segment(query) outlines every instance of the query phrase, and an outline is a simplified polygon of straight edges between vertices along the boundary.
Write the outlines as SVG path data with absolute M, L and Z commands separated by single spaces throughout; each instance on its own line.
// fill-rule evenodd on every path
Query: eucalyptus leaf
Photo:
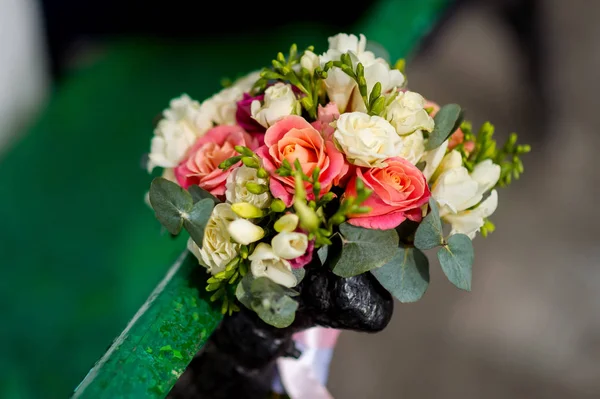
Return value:
M 353 226 L 347 223 L 344 223 L 339 226 L 343 239 L 343 245 L 340 256 L 334 266 L 333 270 L 334 274 L 343 277 L 350 277 L 361 274 L 375 268 L 380 267 L 391 261 L 395 255 L 398 246 L 399 238 L 396 230 L 379 230 L 369 229 Z
M 418 227 L 415 233 L 414 244 L 418 249 L 425 250 L 439 246 L 443 244 L 443 235 L 442 224 L 439 215 L 439 213 L 435 199 L 430 196 L 429 203 L 430 213 L 426 216 Z
M 453 234 L 448 240 L 447 245 L 439 249 L 437 255 L 441 265 L 442 269 L 449 281 L 459 288 L 467 291 L 471 291 L 472 268 L 474 257 L 474 252 L 472 242 L 470 238 L 463 234 Z
M 161 177 L 156 177 L 151 184 L 149 192 L 149 197 L 150 203 L 155 212 L 156 217 L 160 222 L 171 234 L 176 235 L 180 233 L 183 223 L 183 216 L 191 211 L 193 206 L 193 201 L 191 195 L 184 189 L 177 184 Z
M 416 302 L 421 298 L 427 289 L 430 280 L 429 271 L 429 263 L 427 258 L 418 248 L 401 248 L 397 249 L 396 254 L 392 260 L 383 266 L 370 271 L 385 289 L 401 302 L 405 303 Z
M 196 185 L 192 185 L 188 187 L 188 191 L 191 195 L 194 203 L 196 203 L 202 200 L 207 198 L 212 200 L 213 201 L 215 205 L 219 203 L 221 203 L 221 201 L 214 196 L 212 194 Z
M 329 246 L 327 245 L 325 245 L 323 246 L 317 250 L 317 254 L 320 261 L 322 265 L 324 265 L 327 259 L 329 251 Z
M 251 307 L 264 322 L 278 328 L 283 328 L 289 326 L 294 320 L 296 311 L 298 307 L 298 303 L 290 297 L 290 294 L 297 295 L 295 291 L 288 289 L 277 284 L 265 277 L 256 278 L 250 285 L 251 301 Z
M 253 275 L 251 273 L 247 273 L 237 285 L 235 294 L 240 303 L 249 309 L 252 309 L 252 301 L 251 286 L 254 279 Z
M 458 129 L 462 121 L 462 111 L 460 106 L 456 104 L 448 104 L 441 107 L 434 117 L 434 128 L 430 135 L 425 147 L 426 150 L 432 150 L 440 146 L 452 133 Z
M 205 227 L 211 215 L 214 203 L 211 199 L 207 198 L 195 203 L 192 208 L 191 212 L 185 215 L 183 223 L 184 227 L 188 232 L 193 240 L 198 246 L 202 246 L 202 242 L 203 240 Z
M 296 278 L 297 283 L 299 284 L 303 279 L 306 273 L 306 272 L 303 266 L 302 268 L 298 268 L 292 269 L 292 272 Z

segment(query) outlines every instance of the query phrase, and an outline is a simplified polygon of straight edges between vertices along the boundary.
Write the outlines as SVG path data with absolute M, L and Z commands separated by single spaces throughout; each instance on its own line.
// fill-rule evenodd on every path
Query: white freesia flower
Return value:
M 236 219 L 228 225 L 228 230 L 229 234 L 233 240 L 240 244 L 244 245 L 248 245 L 261 239 L 264 237 L 264 230 L 259 226 L 254 224 L 248 220 L 244 219 Z
M 440 171 L 442 171 L 436 179 L 431 187 L 432 195 L 436 200 L 440 206 L 440 216 L 444 216 L 448 214 L 455 214 L 470 208 L 479 203 L 482 199 L 484 194 L 496 184 L 500 176 L 500 166 L 495 164 L 490 160 L 486 160 L 476 165 L 472 173 L 470 175 L 467 169 L 462 166 L 462 161 L 459 153 L 455 149 L 445 156 L 440 165 Z
M 443 159 L 448 147 L 449 142 L 450 141 L 446 140 L 438 147 L 423 154 L 423 156 L 421 160 L 425 162 L 425 168 L 423 169 L 423 173 L 428 183 L 438 168 Z
M 270 191 L 260 194 L 254 194 L 249 191 L 246 186 L 247 183 L 251 183 L 263 185 L 268 185 L 267 180 L 257 176 L 257 169 L 247 167 L 244 165 L 234 169 L 228 176 L 226 184 L 226 198 L 228 202 L 233 204 L 243 202 L 249 203 L 259 208 L 265 208 L 269 206 L 271 198 L 269 192 Z
M 297 284 L 297 280 L 292 271 L 290 263 L 286 260 L 279 257 L 275 254 L 272 247 L 265 243 L 259 243 L 256 247 L 253 252 L 248 258 L 251 262 L 251 271 L 254 277 L 267 277 L 276 283 L 289 288 L 293 287 Z
M 466 235 L 473 239 L 477 233 L 485 223 L 484 219 L 492 215 L 496 209 L 498 204 L 498 196 L 496 190 L 492 190 L 488 198 L 487 198 L 474 208 L 475 209 L 462 211 L 455 214 L 447 214 L 444 218 L 447 223 L 451 224 L 452 228 L 450 235 L 461 233 Z
M 402 149 L 402 138 L 398 136 L 394 128 L 388 121 L 381 117 L 373 116 L 359 112 L 342 114 L 336 122 L 336 129 L 333 136 L 337 144 L 346 155 L 348 161 L 356 165 L 369 167 L 378 166 L 386 159 L 390 157 L 398 156 Z
M 238 219 L 237 215 L 231 210 L 231 205 L 224 203 L 220 203 L 214 207 L 210 218 L 206 226 L 201 249 L 194 249 L 195 243 L 188 241 L 188 248 L 208 270 L 214 275 L 224 270 L 226 266 L 234 257 L 238 255 L 240 245 L 232 241 L 228 231 L 229 224 Z
M 260 100 L 254 100 L 251 105 L 251 113 L 252 117 L 265 127 L 269 127 L 284 117 L 298 112 L 298 106 L 299 104 L 293 91 L 291 85 L 279 82 L 265 89 L 264 103 L 261 105 Z
M 300 63 L 301 67 L 305 68 L 312 74 L 316 68 L 320 66 L 320 61 L 319 56 L 314 53 L 314 52 L 307 50 L 306 50 L 302 56 L 300 60 Z
M 290 260 L 298 257 L 304 255 L 308 247 L 308 239 L 307 235 L 299 232 L 281 232 L 273 237 L 271 243 L 274 253 L 281 258 Z
M 413 92 L 407 91 L 405 92 L 398 92 L 395 98 L 386 108 L 386 119 L 395 127 L 398 134 L 402 136 L 410 134 L 414 132 L 424 130 L 430 132 L 434 129 L 434 119 L 429 115 L 425 109 L 425 100 L 420 94 Z
M 184 94 L 181 96 L 170 101 L 170 108 L 163 111 L 164 118 L 160 120 L 154 132 L 154 136 L 151 141 L 151 149 L 147 166 L 148 172 L 151 172 L 155 166 L 166 168 L 171 168 L 177 166 L 184 157 L 197 138 L 203 135 L 212 125 L 209 115 L 203 110 L 198 102 L 193 100 L 188 95 Z
M 364 65 L 364 74 L 367 85 L 368 93 L 372 90 L 373 86 L 380 81 L 383 94 L 403 84 L 405 79 L 401 72 L 391 68 L 385 59 L 376 57 L 373 52 L 365 50 L 367 41 L 364 35 L 356 36 L 342 33 L 329 38 L 329 50 L 320 56 L 321 66 L 330 61 L 339 61 L 342 54 L 349 53 L 353 64 L 354 70 L 359 62 Z M 329 98 L 338 105 L 340 112 L 357 111 L 367 111 L 363 100 L 360 95 L 356 82 L 346 74 L 339 67 L 333 67 L 328 71 L 328 75 L 324 82 Z

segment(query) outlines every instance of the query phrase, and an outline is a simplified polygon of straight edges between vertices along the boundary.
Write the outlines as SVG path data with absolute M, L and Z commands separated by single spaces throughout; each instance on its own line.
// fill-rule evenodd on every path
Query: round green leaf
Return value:
M 289 326 L 294 320 L 296 311 L 298 307 L 298 303 L 289 296 L 298 294 L 295 291 L 282 287 L 266 277 L 260 277 L 251 282 L 250 286 L 251 300 L 251 307 L 264 322 L 278 328 L 283 328 Z
M 157 177 L 152 181 L 149 192 L 149 197 L 151 205 L 155 212 L 156 217 L 160 222 L 171 234 L 176 235 L 180 233 L 183 223 L 183 216 L 191 211 L 193 204 L 191 195 L 184 189 L 177 184 L 161 177 Z
M 426 151 L 432 150 L 438 147 L 459 127 L 462 120 L 462 111 L 460 106 L 456 104 L 448 104 L 441 107 L 434 117 L 435 124 L 433 129 L 425 146 Z
M 194 203 L 196 203 L 202 200 L 207 198 L 211 199 L 214 203 L 215 205 L 219 203 L 221 203 L 221 201 L 212 195 L 212 194 L 196 185 L 192 185 L 188 187 L 188 191 L 191 195 Z
M 379 230 L 369 229 L 353 226 L 347 223 L 340 224 L 340 232 L 343 237 L 343 245 L 340 256 L 333 269 L 334 274 L 343 277 L 350 277 L 361 274 L 375 268 L 380 267 L 392 260 L 395 255 L 398 246 L 399 238 L 396 230 Z
M 472 268 L 474 257 L 474 252 L 471 239 L 467 236 L 463 234 L 454 234 L 448 240 L 448 244 L 440 249 L 437 254 L 439 260 L 443 271 L 447 277 L 449 281 L 459 288 L 467 291 L 471 291 Z
M 194 204 L 191 211 L 185 215 L 183 224 L 193 240 L 198 246 L 201 246 L 203 240 L 205 227 L 211 215 L 214 203 L 211 199 L 206 198 Z
M 418 249 L 425 250 L 439 246 L 443 244 L 443 232 L 436 201 L 431 197 L 429 201 L 430 213 L 426 216 L 418 227 L 415 233 L 414 244 Z
M 419 250 L 415 248 L 398 248 L 396 254 L 392 260 L 383 266 L 370 271 L 380 283 L 385 288 L 396 298 L 401 302 L 405 303 L 416 302 L 421 298 L 427 289 L 430 280 L 429 271 L 429 263 L 427 257 Z

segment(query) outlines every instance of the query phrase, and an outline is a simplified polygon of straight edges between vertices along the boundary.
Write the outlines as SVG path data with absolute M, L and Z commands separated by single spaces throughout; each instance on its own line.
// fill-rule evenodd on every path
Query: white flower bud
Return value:
M 238 243 L 244 245 L 248 245 L 261 239 L 264 237 L 264 230 L 260 227 L 245 219 L 237 219 L 229 224 L 227 228 L 230 236 Z
M 312 74 L 317 67 L 319 67 L 320 63 L 319 56 L 314 53 L 314 52 L 307 50 L 306 50 L 301 58 L 300 63 L 303 68 L 305 68 Z
M 282 232 L 273 237 L 271 244 L 275 254 L 281 258 L 290 260 L 298 257 L 304 255 L 308 247 L 308 238 L 305 234 L 297 232 Z

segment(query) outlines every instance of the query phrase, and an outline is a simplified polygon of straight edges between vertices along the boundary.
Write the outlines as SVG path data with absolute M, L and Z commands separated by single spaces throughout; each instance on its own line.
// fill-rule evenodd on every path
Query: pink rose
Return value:
M 370 212 L 366 214 L 353 215 L 348 222 L 353 225 L 371 229 L 379 229 L 383 230 L 395 228 L 407 218 L 414 221 L 420 221 L 422 216 L 420 207 L 427 202 L 430 196 L 430 191 L 424 175 L 419 169 L 403 158 L 397 157 L 385 160 L 387 166 L 380 168 L 356 168 L 356 174 L 349 182 L 344 196 L 356 196 L 356 178 L 362 179 L 366 187 L 373 191 L 370 197 L 361 205 L 372 208 Z
M 236 119 L 237 124 L 247 131 L 253 133 L 264 133 L 265 129 L 262 125 L 255 120 L 251 115 L 251 102 L 255 100 L 264 101 L 264 94 L 257 96 L 252 96 L 248 93 L 244 93 L 242 100 L 237 102 Z
M 324 107 L 320 105 L 318 107 L 318 116 L 316 121 L 312 123 L 312 126 L 320 132 L 326 140 L 330 140 L 334 132 L 335 132 L 335 128 L 331 126 L 331 123 L 339 118 L 340 114 L 337 106 L 334 102 L 330 102 Z
M 216 196 L 223 196 L 225 192 L 225 186 L 227 178 L 232 168 L 224 170 L 219 169 L 218 165 L 225 160 L 238 154 L 234 148 L 238 144 L 254 150 L 259 146 L 257 140 L 243 130 L 240 126 L 232 125 L 221 125 L 213 128 L 197 140 L 188 153 L 188 157 L 175 168 L 175 175 L 178 182 L 183 188 L 187 188 L 191 185 L 197 185 Z
M 292 164 L 298 159 L 305 174 L 311 176 L 314 169 L 317 165 L 320 169 L 319 181 L 321 185 L 321 194 L 328 192 L 333 184 L 334 180 L 346 173 L 348 168 L 343 156 L 331 141 L 326 141 L 316 129 L 302 117 L 294 115 L 290 115 L 277 122 L 266 131 L 264 140 L 265 144 L 255 152 L 262 158 L 264 168 L 271 174 L 270 189 L 274 196 L 283 200 L 288 207 L 292 205 L 294 190 L 294 176 L 282 177 L 275 173 L 285 159 Z M 305 183 L 308 196 L 312 198 L 312 188 L 309 183 Z

